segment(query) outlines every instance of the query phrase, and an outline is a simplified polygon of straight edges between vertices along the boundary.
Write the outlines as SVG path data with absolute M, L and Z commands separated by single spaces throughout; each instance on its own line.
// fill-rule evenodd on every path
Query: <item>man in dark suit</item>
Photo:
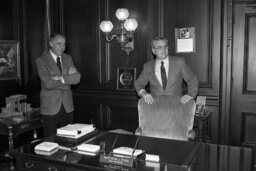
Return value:
M 44 123 L 43 121 L 44 136 L 48 136 L 56 133 L 57 128 L 64 126 L 68 124 L 73 123 L 73 113 L 74 109 L 73 102 L 71 87 L 69 87 L 73 84 L 79 84 L 81 75 L 75 67 L 71 56 L 64 53 L 66 42 L 65 34 L 56 33 L 50 37 L 50 50 L 42 55 L 42 56 L 36 59 L 36 62 L 39 76 L 41 81 L 40 104 L 40 109 L 43 116 Z
M 183 58 L 173 56 L 169 56 L 168 51 L 168 40 L 162 37 L 158 37 L 153 39 L 151 43 L 153 55 L 155 53 L 156 59 L 148 62 L 144 64 L 143 69 L 140 75 L 136 81 L 135 81 L 134 85 L 139 96 L 143 97 L 148 104 L 153 103 L 153 97 L 163 95 L 181 96 L 181 103 L 186 103 L 190 100 L 196 97 L 198 90 L 198 82 L 197 78 L 191 70 L 190 68 L 185 62 Z M 188 88 L 187 94 L 182 96 L 182 86 L 183 78 L 187 84 Z M 145 90 L 145 86 L 149 84 L 150 88 L 150 93 Z

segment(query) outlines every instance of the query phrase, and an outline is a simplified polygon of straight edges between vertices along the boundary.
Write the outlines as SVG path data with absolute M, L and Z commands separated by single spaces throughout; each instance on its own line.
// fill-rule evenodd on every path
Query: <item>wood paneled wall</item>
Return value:
M 93 122 L 99 127 L 106 129 L 117 128 L 124 128 L 130 130 L 134 130 L 138 125 L 137 106 L 138 97 L 134 91 L 117 90 L 117 67 L 129 67 L 136 68 L 138 76 L 145 62 L 153 59 L 150 46 L 151 39 L 156 36 L 165 36 L 169 41 L 171 47 L 169 52 L 173 55 L 183 56 L 192 69 L 197 75 L 200 82 L 199 95 L 203 95 L 207 96 L 207 106 L 208 110 L 212 111 L 211 122 L 211 136 L 213 144 L 218 142 L 219 128 L 219 109 L 220 59 L 221 19 L 221 0 L 198 0 L 195 4 L 188 0 L 102 0 L 51 0 L 51 20 L 52 30 L 64 32 L 67 36 L 67 43 L 66 52 L 72 55 L 76 66 L 82 75 L 81 81 L 79 85 L 73 87 L 75 106 L 75 121 L 88 123 Z M 13 6 L 13 2 L 18 4 L 19 18 L 19 38 L 22 42 L 22 54 L 25 66 L 23 74 L 24 86 L 30 96 L 30 100 L 35 106 L 39 106 L 39 98 L 40 82 L 38 78 L 35 66 L 35 60 L 42 52 L 44 35 L 45 0 L 16 0 L 10 1 L 4 0 L 7 5 Z M 128 8 L 131 17 L 136 18 L 139 25 L 135 35 L 135 41 L 134 50 L 129 55 L 121 50 L 116 41 L 109 44 L 105 42 L 104 36 L 99 29 L 99 24 L 101 20 L 110 19 L 117 26 L 118 22 L 115 16 L 116 8 Z M 185 54 L 175 54 L 174 47 L 174 29 L 177 27 L 195 27 L 196 31 L 196 49 L 195 53 Z M 13 27 L 14 23 L 9 23 L 8 28 Z M 15 29 L 8 34 L 16 34 Z M 9 35 L 7 39 L 15 39 Z M 11 18 L 13 14 L 9 14 Z

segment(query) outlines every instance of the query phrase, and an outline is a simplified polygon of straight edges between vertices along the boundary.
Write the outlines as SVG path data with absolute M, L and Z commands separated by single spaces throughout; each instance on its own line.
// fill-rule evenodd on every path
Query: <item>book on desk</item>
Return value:
M 70 124 L 61 128 L 57 129 L 57 133 L 54 137 L 55 142 L 56 142 L 61 145 L 67 147 L 72 147 L 76 146 L 81 143 L 85 140 L 97 134 L 97 130 L 93 126 L 92 124 L 81 124 L 77 123 L 75 124 Z

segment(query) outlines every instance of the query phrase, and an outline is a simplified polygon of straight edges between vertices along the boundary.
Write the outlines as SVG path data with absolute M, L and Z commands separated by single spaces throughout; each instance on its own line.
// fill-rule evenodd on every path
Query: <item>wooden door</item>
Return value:
M 234 8 L 233 33 L 232 76 L 231 102 L 230 125 L 230 144 L 239 146 L 242 145 L 256 146 L 256 10 L 255 5 L 247 6 L 243 4 L 235 4 Z

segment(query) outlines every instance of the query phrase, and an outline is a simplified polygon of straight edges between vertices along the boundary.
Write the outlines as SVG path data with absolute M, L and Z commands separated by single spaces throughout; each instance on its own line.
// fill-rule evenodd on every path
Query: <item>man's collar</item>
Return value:
M 52 50 L 50 50 L 50 53 L 54 60 L 56 61 L 57 59 L 57 55 L 52 52 Z M 61 57 L 61 56 L 60 55 L 60 57 Z
M 163 60 L 157 59 L 156 61 L 160 63 L 161 63 L 162 60 L 164 63 L 170 62 L 169 61 L 169 56 L 168 56 Z

